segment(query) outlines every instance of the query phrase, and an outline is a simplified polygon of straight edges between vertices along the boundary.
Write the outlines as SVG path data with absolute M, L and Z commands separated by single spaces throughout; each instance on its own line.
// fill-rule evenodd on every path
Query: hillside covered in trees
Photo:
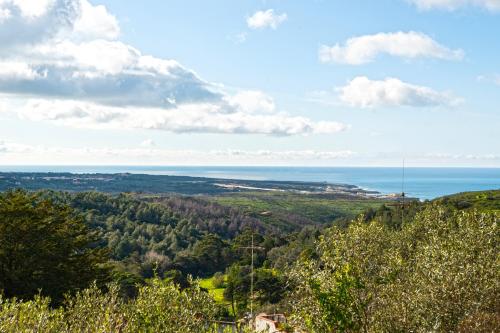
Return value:
M 52 191 L 28 192 L 16 190 L 0 194 L 0 291 L 0 332 L 31 331 L 35 326 L 39 332 L 134 332 L 138 331 L 199 332 L 214 330 L 219 320 L 234 321 L 245 317 L 249 310 L 251 268 L 250 243 L 259 248 L 254 255 L 254 310 L 285 312 L 291 326 L 309 332 L 373 332 L 384 331 L 489 332 L 498 327 L 500 318 L 499 233 L 499 191 L 469 192 L 425 202 L 412 201 L 404 206 L 389 202 L 353 200 L 348 207 L 348 201 L 329 200 L 324 196 L 298 196 L 256 192 L 230 196 L 190 197 L 89 192 L 73 193 Z M 202 281 L 196 278 L 209 278 L 213 291 Z

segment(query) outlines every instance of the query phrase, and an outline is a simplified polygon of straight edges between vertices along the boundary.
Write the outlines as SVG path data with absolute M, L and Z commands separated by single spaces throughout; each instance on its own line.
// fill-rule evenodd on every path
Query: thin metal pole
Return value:
M 244 247 L 240 247 L 240 248 L 245 249 L 250 249 L 251 251 L 251 271 L 250 275 L 251 279 L 250 294 L 250 314 L 252 321 L 253 319 L 253 306 L 254 286 L 254 250 L 265 250 L 265 248 L 264 247 L 256 246 L 254 244 L 254 235 L 252 231 L 251 240 L 251 246 Z
M 253 291 L 254 275 L 253 277 L 254 271 L 254 237 L 252 232 L 251 241 L 251 279 L 250 304 L 250 310 L 251 320 L 253 320 Z
M 402 180 L 402 205 L 401 220 L 401 224 L 404 224 L 404 218 L 405 200 L 405 194 L 404 190 L 405 184 L 405 160 L 403 157 L 403 161 Z

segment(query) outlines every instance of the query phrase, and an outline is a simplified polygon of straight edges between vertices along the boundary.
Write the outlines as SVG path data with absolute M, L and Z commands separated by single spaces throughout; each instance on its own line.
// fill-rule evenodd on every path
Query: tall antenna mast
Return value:
M 402 190 L 401 194 L 402 200 L 402 211 L 401 222 L 403 225 L 404 221 L 404 217 L 405 199 L 405 160 L 403 157 L 402 174 Z
M 251 318 L 253 318 L 253 300 L 254 294 L 253 294 L 254 274 L 254 236 L 252 232 L 251 239 L 251 285 L 250 296 L 251 294 L 250 301 L 250 310 Z

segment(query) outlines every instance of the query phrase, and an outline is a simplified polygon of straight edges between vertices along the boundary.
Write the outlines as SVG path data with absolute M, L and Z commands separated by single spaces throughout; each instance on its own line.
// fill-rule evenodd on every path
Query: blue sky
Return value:
M 260 1 L 174 1 L 0 0 L 0 95 L 0 164 L 52 164 L 251 165 L 400 166 L 403 157 L 409 166 L 500 166 L 500 42 L 500 0 Z

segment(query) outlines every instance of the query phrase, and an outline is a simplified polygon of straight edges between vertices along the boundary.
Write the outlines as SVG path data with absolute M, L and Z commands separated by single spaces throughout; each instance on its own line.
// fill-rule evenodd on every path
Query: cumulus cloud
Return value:
M 44 75 L 43 72 L 39 72 L 26 63 L 23 62 L 7 61 L 5 62 L 0 62 L 0 78 L 6 82 L 12 82 L 18 80 L 27 80 L 31 81 L 37 78 L 41 78 Z
M 150 56 L 144 56 L 136 49 L 119 41 L 110 41 L 100 39 L 77 43 L 70 41 L 53 42 L 32 47 L 30 53 L 24 56 L 25 62 L 8 60 L 0 61 L 0 91 L 9 93 L 33 95 L 33 94 L 51 97 L 76 98 L 111 105 L 133 105 L 163 107 L 169 107 L 177 103 L 200 101 L 220 100 L 222 96 L 208 83 L 202 80 L 193 72 L 185 68 L 175 61 L 160 59 Z
M 26 44 L 34 44 L 54 38 L 60 39 L 69 37 L 82 40 L 97 39 L 114 39 L 119 36 L 120 30 L 117 19 L 102 5 L 94 6 L 87 0 L 0 0 L 0 24 L 2 24 L 0 31 L 0 41 L 3 47 L 22 46 Z
M 420 86 L 406 83 L 396 78 L 387 78 L 383 80 L 371 80 L 365 76 L 361 76 L 353 79 L 344 86 L 337 88 L 340 100 L 350 106 L 363 108 L 408 106 L 417 107 L 442 106 L 452 106 L 460 103 L 460 99 L 447 92 L 440 92 L 424 86 Z
M 265 11 L 258 11 L 251 16 L 247 18 L 247 24 L 249 28 L 254 29 L 263 29 L 268 28 L 277 29 L 278 26 L 287 20 L 287 13 L 279 14 L 275 14 L 274 9 L 269 9 Z
M 30 46 L 56 37 L 72 29 L 73 23 L 78 17 L 79 5 L 76 0 L 29 0 L 25 1 L 19 0 L 0 0 L 0 10 L 3 14 L 0 20 L 0 43 L 2 47 L 0 50 L 0 54 L 11 54 L 14 48 L 18 52 L 22 49 L 29 49 Z
M 118 22 L 115 16 L 114 16 L 108 12 L 105 6 L 101 5 L 93 6 L 86 0 L 81 2 L 80 14 L 74 24 L 73 31 L 79 35 L 86 38 L 101 38 L 114 39 L 118 37 L 120 30 Z
M 269 96 L 260 91 L 243 91 L 231 96 L 226 97 L 228 104 L 236 109 L 240 110 L 246 113 L 258 113 L 260 112 L 271 113 L 275 111 L 275 104 L 273 99 Z
M 314 122 L 307 118 L 287 115 L 282 113 L 256 114 L 248 113 L 244 105 L 242 112 L 237 108 L 228 112 L 224 111 L 224 106 L 209 103 L 201 104 L 183 104 L 171 109 L 105 106 L 100 104 L 72 100 L 44 99 L 28 99 L 19 108 L 17 112 L 22 119 L 34 121 L 49 121 L 61 125 L 84 128 L 105 129 L 111 129 L 130 128 L 163 130 L 178 133 L 194 132 L 205 133 L 263 134 L 280 136 L 304 134 L 316 134 L 333 133 L 346 130 L 349 126 L 336 122 Z
M 464 53 L 460 48 L 456 50 L 450 49 L 440 44 L 430 37 L 422 33 L 411 31 L 409 32 L 381 33 L 354 37 L 347 40 L 344 45 L 336 44 L 333 46 L 328 46 L 324 45 L 320 47 L 319 52 L 320 61 L 324 63 L 333 62 L 354 65 L 358 65 L 371 62 L 380 54 L 387 54 L 393 56 L 411 59 L 423 57 L 424 58 L 432 58 L 454 60 L 463 59 Z
M 217 85 L 204 80 L 193 71 L 170 59 L 163 59 L 144 54 L 139 50 L 118 40 L 120 29 L 117 19 L 102 5 L 95 6 L 87 0 L 0 0 L 0 93 L 6 94 L 6 102 L 14 112 L 24 119 L 35 121 L 48 121 L 67 126 L 95 128 L 141 128 L 180 132 L 237 133 L 281 135 L 320 133 L 332 133 L 344 130 L 348 126 L 334 122 L 315 122 L 307 118 L 292 116 L 278 111 L 272 98 L 259 91 L 241 91 L 230 94 Z M 275 15 L 272 10 L 255 16 L 251 24 L 275 28 L 287 15 Z
M 456 10 L 460 8 L 472 6 L 476 7 L 480 7 L 490 11 L 500 11 L 500 0 L 407 0 L 409 1 L 417 6 L 420 10 L 442 9 L 451 11 Z

